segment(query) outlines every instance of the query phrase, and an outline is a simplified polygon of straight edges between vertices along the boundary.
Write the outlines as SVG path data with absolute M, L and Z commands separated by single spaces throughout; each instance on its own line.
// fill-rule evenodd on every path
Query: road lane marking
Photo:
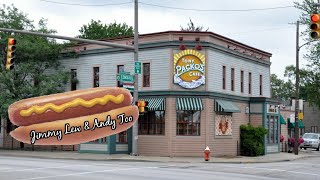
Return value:
M 22 180 L 26 180 L 43 179 L 59 177 L 72 176 L 88 174 L 103 172 L 121 171 L 134 170 L 141 169 L 145 169 L 160 168 L 158 167 L 140 167 L 138 168 L 125 168 L 121 169 L 117 168 L 118 169 L 112 169 L 97 171 L 90 171 L 78 173 L 67 174 L 51 176 L 33 177 L 35 178 L 20 179 Z
M 8 173 L 13 172 L 28 171 L 40 170 L 47 169 L 51 169 L 64 168 L 68 167 L 81 166 L 93 166 L 91 165 L 68 165 L 66 166 L 60 166 L 46 167 L 36 168 L 22 169 L 6 171 L 0 171 L 0 173 Z
M 220 165 L 220 167 L 238 168 L 249 169 L 265 170 L 273 171 L 284 172 L 288 173 L 301 174 L 305 175 L 320 176 L 320 174 L 317 174 L 306 172 L 293 171 L 280 169 L 265 168 L 261 167 L 256 167 L 240 166 Z M 218 165 L 217 167 L 219 167 Z
M 12 169 L 14 168 L 0 168 L 0 170 L 4 170 Z M 0 171 L 0 172 L 1 172 L 2 171 Z

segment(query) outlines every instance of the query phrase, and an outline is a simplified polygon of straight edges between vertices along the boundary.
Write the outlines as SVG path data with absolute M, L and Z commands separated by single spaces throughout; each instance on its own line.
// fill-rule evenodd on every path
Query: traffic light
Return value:
M 142 100 L 140 100 L 135 103 L 138 107 L 139 109 L 140 114 L 141 113 L 144 113 L 148 111 L 148 101 Z
M 320 14 L 312 14 L 310 17 L 311 23 L 310 28 L 311 32 L 310 34 L 311 38 L 315 39 L 319 39 L 320 37 Z
M 14 68 L 15 58 L 16 44 L 16 40 L 13 38 L 8 38 L 7 51 L 6 63 L 5 66 L 7 70 L 10 70 Z

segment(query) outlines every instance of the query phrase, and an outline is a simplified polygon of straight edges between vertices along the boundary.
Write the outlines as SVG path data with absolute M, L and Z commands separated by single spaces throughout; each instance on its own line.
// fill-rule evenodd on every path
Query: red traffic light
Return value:
M 136 104 L 139 108 L 141 105 L 139 101 L 138 101 L 136 101 L 135 106 Z
M 16 40 L 15 39 L 9 38 L 8 43 L 10 45 L 16 45 Z
M 319 14 L 312 14 L 311 17 L 310 17 L 312 22 L 318 22 L 320 19 L 320 18 Z
M 140 100 L 141 101 L 136 101 L 135 105 L 137 105 L 139 107 L 144 107 L 148 106 L 148 101 Z

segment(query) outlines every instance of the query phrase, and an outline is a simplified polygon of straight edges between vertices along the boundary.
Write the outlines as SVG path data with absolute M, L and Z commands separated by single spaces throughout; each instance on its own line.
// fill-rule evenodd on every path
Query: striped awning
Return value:
M 203 110 L 203 106 L 202 102 L 200 98 L 176 98 L 176 110 Z
M 164 111 L 165 109 L 165 98 L 142 98 L 138 100 L 144 100 L 148 102 L 148 111 Z
M 241 112 L 240 110 L 233 102 L 224 100 L 216 99 L 215 102 L 215 111 L 218 112 L 232 112 L 236 113 L 237 112 Z

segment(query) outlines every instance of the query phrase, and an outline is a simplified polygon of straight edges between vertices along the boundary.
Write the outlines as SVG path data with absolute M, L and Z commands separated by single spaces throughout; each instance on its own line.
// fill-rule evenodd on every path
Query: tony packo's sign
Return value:
M 174 83 L 186 88 L 190 89 L 199 87 L 200 85 L 205 84 L 205 55 L 201 54 L 201 53 L 191 49 L 187 49 L 180 52 L 176 54 L 174 54 Z

